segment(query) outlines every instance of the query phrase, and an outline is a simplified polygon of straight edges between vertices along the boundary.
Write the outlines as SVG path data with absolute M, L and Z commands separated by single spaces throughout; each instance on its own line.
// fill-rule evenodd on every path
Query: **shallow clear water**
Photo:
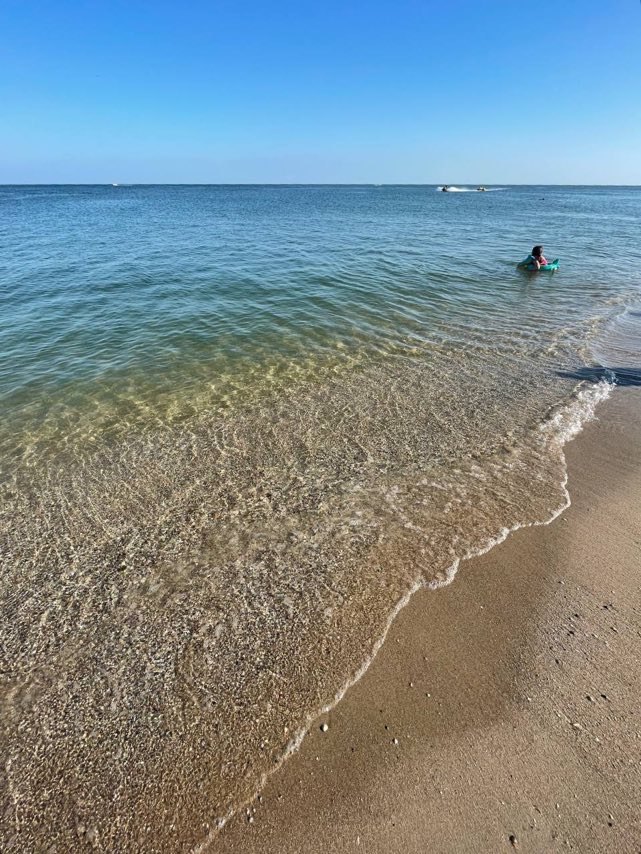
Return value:
M 23 456 L 74 436 L 89 438 L 104 430 L 138 428 L 183 418 L 301 380 L 318 378 L 319 372 L 354 367 L 399 353 L 423 355 L 431 346 L 460 347 L 489 335 L 518 336 L 520 340 L 559 333 L 603 311 L 603 305 L 636 287 L 634 245 L 639 222 L 638 189 L 509 188 L 493 193 L 442 194 L 426 187 L 18 187 L 0 189 L 0 275 L 2 307 L 0 390 L 5 406 L 1 448 Z M 534 240 L 545 240 L 548 255 L 563 255 L 562 275 L 536 279 L 514 272 L 514 262 L 527 254 Z
M 641 189 L 510 187 L 487 193 L 440 194 L 434 187 L 322 187 L 0 187 L 0 372 L 3 511 L 2 515 L 3 721 L 9 780 L 3 835 L 24 846 L 29 837 L 90 845 L 96 833 L 105 847 L 145 851 L 181 849 L 200 842 L 282 759 L 311 714 L 333 699 L 369 659 L 399 601 L 418 585 L 447 582 L 461 558 L 487 547 L 515 526 L 548 520 L 565 502 L 562 443 L 591 411 L 613 377 L 594 365 L 638 368 L 636 343 Z M 544 242 L 547 257 L 562 257 L 559 273 L 534 275 L 514 270 L 535 242 Z

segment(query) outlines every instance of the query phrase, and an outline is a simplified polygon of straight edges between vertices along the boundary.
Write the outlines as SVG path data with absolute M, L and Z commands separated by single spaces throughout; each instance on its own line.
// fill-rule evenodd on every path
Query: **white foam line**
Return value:
M 518 523 L 510 527 L 503 527 L 496 536 L 488 539 L 483 546 L 468 551 L 462 557 L 458 557 L 445 572 L 443 578 L 430 581 L 417 580 L 396 604 L 387 621 L 383 632 L 373 646 L 371 654 L 325 706 L 307 716 L 304 724 L 287 745 L 283 754 L 275 765 L 263 774 L 253 795 L 234 808 L 230 808 L 226 815 L 215 820 L 215 826 L 200 844 L 192 848 L 192 854 L 204 854 L 217 835 L 232 817 L 250 804 L 265 786 L 268 780 L 300 746 L 315 721 L 335 708 L 349 690 L 365 675 L 385 641 L 391 627 L 399 612 L 408 604 L 415 593 L 422 589 L 436 590 L 452 583 L 462 562 L 481 556 L 506 540 L 509 535 L 523 528 L 549 525 L 571 505 L 571 498 L 567 488 L 568 478 L 567 466 L 563 457 L 565 471 L 561 487 L 564 494 L 564 501 L 546 520 Z M 597 405 L 609 398 L 615 385 L 602 379 L 598 384 L 589 387 L 579 392 L 574 403 L 567 405 L 552 416 L 539 428 L 544 432 L 549 432 L 551 441 L 556 443 L 562 456 L 564 445 L 580 433 L 585 424 L 594 419 Z
M 488 192 L 503 191 L 509 188 L 504 187 L 495 187 L 485 188 L 485 190 L 481 191 L 474 187 L 470 186 L 459 186 L 449 185 L 447 190 L 444 192 L 469 192 L 473 193 L 480 192 Z M 435 189 L 440 192 L 444 191 L 443 186 L 437 186 Z

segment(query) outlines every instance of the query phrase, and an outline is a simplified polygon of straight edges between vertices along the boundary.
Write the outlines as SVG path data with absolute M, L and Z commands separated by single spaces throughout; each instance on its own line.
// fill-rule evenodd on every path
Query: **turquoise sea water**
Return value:
M 140 426 L 172 420 L 255 393 L 323 370 L 436 346 L 462 346 L 476 335 L 539 336 L 593 318 L 607 301 L 623 296 L 636 286 L 636 234 L 639 222 L 638 189 L 515 187 L 487 193 L 438 194 L 432 187 L 133 187 L 17 187 L 0 189 L 1 296 L 2 308 L 0 392 L 6 420 L 2 446 L 15 453 L 28 453 L 34 444 L 131 424 Z M 526 255 L 534 241 L 545 241 L 548 256 L 563 255 L 563 275 L 533 282 L 514 272 L 514 263 Z
M 461 558 L 487 547 L 518 525 L 545 521 L 565 503 L 562 445 L 610 388 L 611 368 L 638 370 L 640 188 L 506 187 L 477 192 L 440 193 L 436 187 L 73 186 L 0 188 L 0 367 L 2 482 L 3 735 L 13 796 L 7 795 L 3 839 L 24 848 L 32 838 L 91 846 L 94 831 L 108 850 L 186 850 L 209 836 L 285 756 L 311 715 L 333 701 L 370 657 L 398 603 L 417 586 L 450 581 Z M 562 261 L 559 273 L 533 275 L 514 269 L 536 242 Z

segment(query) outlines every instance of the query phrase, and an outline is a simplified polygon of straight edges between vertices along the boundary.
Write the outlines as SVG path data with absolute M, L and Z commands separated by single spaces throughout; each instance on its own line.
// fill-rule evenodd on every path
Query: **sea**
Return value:
M 0 186 L 0 739 L 5 770 L 0 838 L 2 850 L 214 851 L 216 835 L 298 745 L 321 711 L 330 709 L 369 666 L 394 616 L 415 590 L 450 584 L 466 559 L 487 550 L 521 526 L 548 523 L 569 504 L 563 448 L 619 384 L 641 381 L 641 187 L 463 186 L 444 194 L 437 186 L 72 186 Z M 537 243 L 548 259 L 561 258 L 558 272 L 531 273 L 515 268 Z

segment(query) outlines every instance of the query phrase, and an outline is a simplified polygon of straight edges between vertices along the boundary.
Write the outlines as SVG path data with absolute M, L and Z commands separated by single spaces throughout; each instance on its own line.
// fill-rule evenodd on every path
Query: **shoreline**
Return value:
M 632 599 L 628 638 L 641 636 L 632 546 L 641 541 L 641 512 L 635 512 L 631 495 L 641 496 L 641 465 L 628 463 L 641 448 L 638 391 L 618 388 L 576 440 L 565 446 L 572 506 L 551 523 L 519 530 L 484 554 L 468 559 L 452 585 L 436 590 L 419 590 L 396 616 L 375 660 L 332 710 L 317 719 L 297 750 L 270 776 L 257 799 L 230 819 L 204 850 L 227 852 L 336 850 L 403 851 L 499 850 L 523 845 L 526 850 L 602 850 L 605 844 L 626 852 L 641 835 L 641 824 L 632 817 L 641 813 L 641 732 L 629 738 L 632 759 L 598 798 L 595 775 L 587 775 L 581 743 L 590 743 L 581 716 L 586 712 L 605 715 L 605 729 L 612 735 L 619 728 L 608 691 L 585 690 L 577 708 L 565 689 L 570 684 L 578 697 L 587 677 L 610 652 L 623 635 L 599 624 L 613 617 L 604 604 L 596 619 L 590 600 L 607 596 L 595 565 L 599 549 L 614 550 L 620 566 L 611 595 Z M 487 779 L 497 788 L 512 779 L 521 809 L 511 809 L 507 795 L 477 811 L 469 801 L 472 791 L 488 800 Z M 564 762 L 563 786 L 554 787 L 557 751 L 535 750 L 531 763 L 521 762 L 504 776 L 513 755 L 520 756 L 547 740 L 554 741 Z M 616 544 L 609 526 L 599 522 L 609 504 L 632 517 Z M 611 805 L 597 822 L 579 818 L 577 803 L 590 802 L 593 814 L 606 799 Z M 592 739 L 608 768 L 616 758 L 613 743 L 594 734 Z M 637 643 L 625 653 L 626 667 L 641 672 Z M 580 567 L 577 537 L 595 546 Z M 567 806 L 565 792 L 583 782 L 584 799 L 567 794 L 574 809 Z M 534 803 L 524 812 L 523 792 L 531 790 Z M 543 616 L 543 627 L 531 623 L 534 608 Z M 563 653 L 541 662 L 556 643 Z M 587 637 L 588 653 L 575 642 L 579 635 Z M 546 803 L 546 789 L 556 790 L 551 807 Z M 574 603 L 563 608 L 559 593 Z M 471 751 L 475 759 L 471 765 L 464 761 Z M 634 691 L 626 700 L 633 709 Z M 569 579 L 560 578 L 565 565 Z M 628 811 L 620 807 L 627 797 Z
M 550 525 L 571 506 L 571 498 L 567 486 L 568 479 L 565 458 L 565 446 L 582 432 L 586 425 L 596 418 L 595 411 L 601 403 L 609 399 L 615 386 L 609 383 L 598 382 L 598 385 L 586 386 L 575 395 L 573 401 L 560 406 L 542 423 L 541 428 L 546 431 L 553 427 L 556 432 L 554 441 L 559 444 L 557 450 L 562 456 L 565 476 L 560 486 L 564 502 L 551 511 L 551 515 L 542 521 L 518 522 L 512 526 L 499 528 L 496 534 L 472 551 L 457 557 L 440 578 L 416 581 L 398 601 L 390 613 L 380 636 L 374 644 L 369 655 L 349 679 L 325 705 L 308 714 L 304 724 L 299 728 L 274 768 L 266 772 L 253 795 L 214 822 L 214 828 L 205 839 L 192 848 L 193 854 L 202 854 L 210 849 L 224 827 L 239 814 L 243 814 L 269 782 L 274 774 L 278 774 L 285 763 L 296 754 L 317 720 L 330 714 L 343 699 L 366 674 L 386 641 L 389 633 L 399 615 L 418 592 L 435 591 L 454 583 L 461 567 L 470 561 L 487 554 L 519 530 Z M 547 451 L 554 453 L 551 447 Z

